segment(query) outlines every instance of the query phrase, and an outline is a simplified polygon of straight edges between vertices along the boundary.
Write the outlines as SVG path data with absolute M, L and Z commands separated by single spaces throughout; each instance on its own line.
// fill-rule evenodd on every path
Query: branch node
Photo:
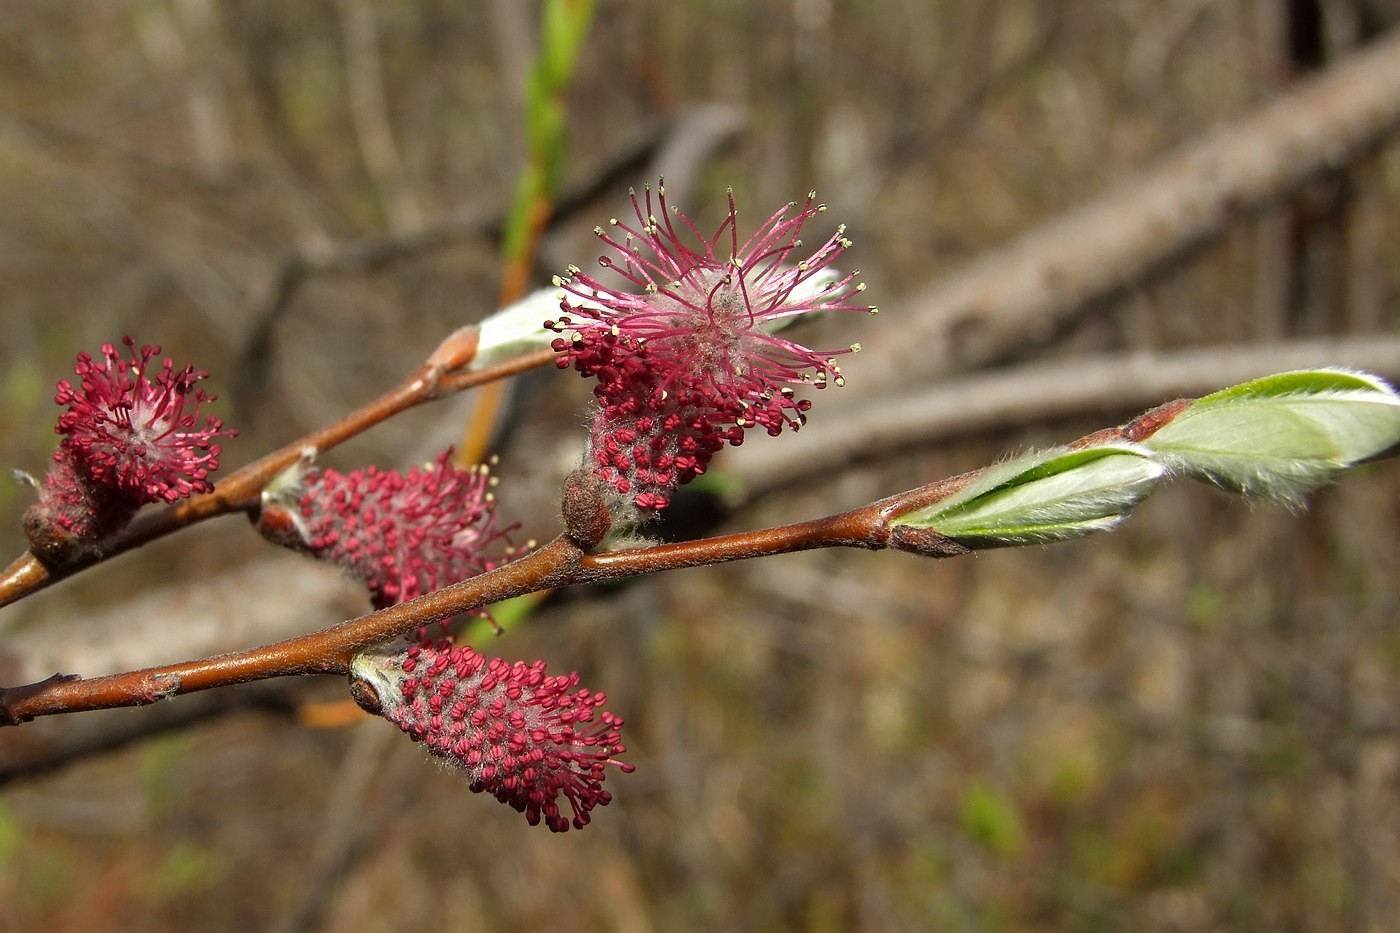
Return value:
M 34 719 L 33 713 L 16 713 L 14 709 L 32 697 L 40 695 L 52 686 L 78 681 L 82 679 L 79 675 L 56 673 L 47 679 L 31 684 L 8 688 L 0 688 L 0 725 L 14 726 Z

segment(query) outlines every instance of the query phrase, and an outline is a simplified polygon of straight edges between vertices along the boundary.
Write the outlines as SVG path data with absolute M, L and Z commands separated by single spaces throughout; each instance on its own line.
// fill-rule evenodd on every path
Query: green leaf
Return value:
M 1242 493 L 1261 495 L 1295 505 L 1305 493 L 1328 481 L 1338 471 L 1388 451 L 1400 442 L 1400 397 L 1385 382 L 1367 374 L 1331 369 L 1278 374 L 1235 386 L 1197 400 L 1142 442 L 1161 457 L 1168 469 Z
M 968 547 L 983 547 L 1059 541 L 1113 528 L 1151 489 L 1165 472 L 1143 447 L 1120 442 L 1076 449 L 1058 448 L 1032 453 L 988 468 L 959 491 L 933 505 L 897 518 L 893 523 L 928 528 Z
M 1208 405 L 1241 398 L 1263 398 L 1351 391 L 1373 391 L 1394 396 L 1394 390 L 1382 380 L 1367 373 L 1342 369 L 1319 369 L 1288 372 L 1267 376 L 1221 390 L 1197 400 L 1197 404 Z

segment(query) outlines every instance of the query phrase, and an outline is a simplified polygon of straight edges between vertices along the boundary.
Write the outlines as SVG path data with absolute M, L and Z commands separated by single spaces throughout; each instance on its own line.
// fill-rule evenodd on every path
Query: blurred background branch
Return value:
M 936 378 L 1019 355 L 1049 340 L 1109 298 L 1138 287 L 1265 206 L 1285 198 L 1319 175 L 1334 173 L 1374 150 L 1400 127 L 1400 33 L 1385 38 L 1319 77 L 1273 100 L 1254 113 L 1221 126 L 1142 173 L 1122 180 L 1111 190 L 980 257 L 966 269 L 907 297 L 897 312 L 877 323 L 863 345 L 891 365 L 873 381 L 886 392 L 911 379 Z

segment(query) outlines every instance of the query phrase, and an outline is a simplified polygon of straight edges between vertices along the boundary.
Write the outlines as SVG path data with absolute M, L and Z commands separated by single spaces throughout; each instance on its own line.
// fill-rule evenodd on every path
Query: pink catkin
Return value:
M 593 808 L 609 804 L 613 796 L 602 787 L 609 766 L 627 774 L 635 767 L 616 759 L 626 751 L 619 734 L 624 720 L 602 709 L 607 696 L 578 688 L 579 675 L 550 676 L 542 660 L 529 664 L 487 658 L 468 646 L 422 641 L 397 654 L 368 657 L 398 688 L 381 698 L 383 714 L 431 752 L 462 771 L 474 792 L 489 793 L 524 814 L 532 826 L 542 822 L 555 833 L 586 826 Z M 560 808 L 561 797 L 572 811 L 567 817 Z
M 599 264 L 620 274 L 637 292 L 614 292 L 574 267 L 558 283 L 565 291 L 560 318 L 544 325 L 562 336 L 553 341 L 559 365 L 598 381 L 593 394 L 598 402 L 585 463 L 606 486 L 646 516 L 666 507 L 675 488 L 704 473 L 712 456 L 726 444 L 739 445 L 748 429 L 759 427 L 772 436 L 804 424 L 810 401 L 796 396 L 795 387 L 842 384 L 841 372 L 831 357 L 857 348 L 817 352 L 772 333 L 789 318 L 820 310 L 875 310 L 851 301 L 862 289 L 852 274 L 834 280 L 823 270 L 850 245 L 841 227 L 805 259 L 790 263 L 805 222 L 825 210 L 810 197 L 800 209 L 792 203 L 770 217 L 741 244 L 732 194 L 726 218 L 712 237 L 703 237 L 687 217 L 667 207 L 664 187 L 648 188 L 643 201 L 631 196 L 637 227 L 614 220 L 611 227 L 623 232 L 621 239 L 599 227 L 596 232 L 621 258 L 602 257 Z
M 50 554 L 70 554 L 74 549 L 97 548 L 124 526 L 141 506 L 157 502 L 171 503 L 214 488 L 209 475 L 217 469 L 221 449 L 215 438 L 236 435 L 213 416 L 201 418 L 201 406 L 215 398 L 195 386 L 209 375 L 190 366 L 177 370 L 167 358 L 151 373 L 151 362 L 160 354 L 160 346 L 140 345 L 128 336 L 123 341 L 125 356 L 111 344 L 103 344 L 99 360 L 80 352 L 74 368 L 79 383 L 63 380 L 58 383 L 55 402 L 69 409 L 59 417 L 55 429 L 63 438 L 40 490 L 40 500 L 27 514 L 25 523 L 33 545 Z
M 449 449 L 430 464 L 403 472 L 373 468 L 343 473 L 330 469 L 312 469 L 300 480 L 294 502 L 283 506 L 265 504 L 259 526 L 275 541 L 330 561 L 365 582 L 376 609 L 393 605 L 489 570 L 511 555 L 506 529 L 496 528 L 493 478 L 485 466 L 464 470 L 451 465 Z

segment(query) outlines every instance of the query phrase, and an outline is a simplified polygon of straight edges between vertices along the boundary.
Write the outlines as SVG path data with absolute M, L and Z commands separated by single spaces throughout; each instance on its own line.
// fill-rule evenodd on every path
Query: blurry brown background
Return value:
M 579 671 L 625 719 L 634 775 L 609 780 L 617 799 L 586 830 L 555 838 L 442 772 L 384 722 L 307 726 L 306 703 L 344 697 L 335 681 L 234 693 L 198 723 L 100 751 L 61 750 L 85 717 L 60 717 L 0 734 L 0 930 L 590 929 L 1386 930 L 1400 917 L 1400 549 L 1400 475 L 1392 462 L 1361 469 L 1295 515 L 1180 483 L 1156 493 L 1118 534 L 1085 542 L 944 561 L 833 551 L 675 574 L 553 604 L 488 649 Z M 219 412 L 245 432 L 225 449 L 225 470 L 368 399 L 407 372 L 452 328 L 491 311 L 500 280 L 495 227 L 521 164 L 520 84 L 539 18 L 536 3 L 178 0 L 102 3 L 21 1 L 0 16 L 0 463 L 39 472 L 53 446 L 52 383 L 71 372 L 73 354 L 128 333 L 213 372 Z M 1165 153 L 1247 114 L 1400 22 L 1400 10 L 1379 0 L 1129 0 L 1051 4 L 1025 0 L 601 0 L 571 102 L 567 187 L 580 201 L 549 238 L 540 274 L 598 252 L 585 231 L 621 209 L 620 193 L 659 171 L 704 227 L 717 221 L 730 184 L 749 223 L 814 187 L 848 229 L 887 341 L 922 312 L 917 295 L 985 251 L 1133 176 Z M 998 364 L 1394 330 L 1400 315 L 1400 160 L 1383 147 L 1238 220 L 1174 268 L 1003 354 Z M 187 656 L 269 604 L 306 630 L 364 610 L 363 598 L 292 554 L 269 554 L 237 518 L 211 524 L 63 584 L 0 615 L 0 670 L 65 640 L 82 673 Z M 821 514 L 1125 419 L 1141 404 L 1087 398 L 1082 413 L 1029 429 L 993 422 L 783 485 L 724 519 L 731 530 Z M 557 480 L 579 445 L 587 385 L 551 371 L 519 385 L 501 443 L 503 512 L 541 539 L 554 533 Z M 456 401 L 415 412 L 334 453 L 334 465 L 399 464 L 450 442 L 473 416 Z M 844 402 L 892 375 L 875 350 L 849 361 Z M 90 745 L 147 730 L 162 708 L 114 712 Z M 3 485 L 1 545 L 17 555 L 24 486 Z M 818 347 L 860 340 L 862 320 L 826 320 L 802 336 Z M 240 569 L 254 579 L 211 608 L 193 594 Z M 736 468 L 731 503 L 756 481 Z

